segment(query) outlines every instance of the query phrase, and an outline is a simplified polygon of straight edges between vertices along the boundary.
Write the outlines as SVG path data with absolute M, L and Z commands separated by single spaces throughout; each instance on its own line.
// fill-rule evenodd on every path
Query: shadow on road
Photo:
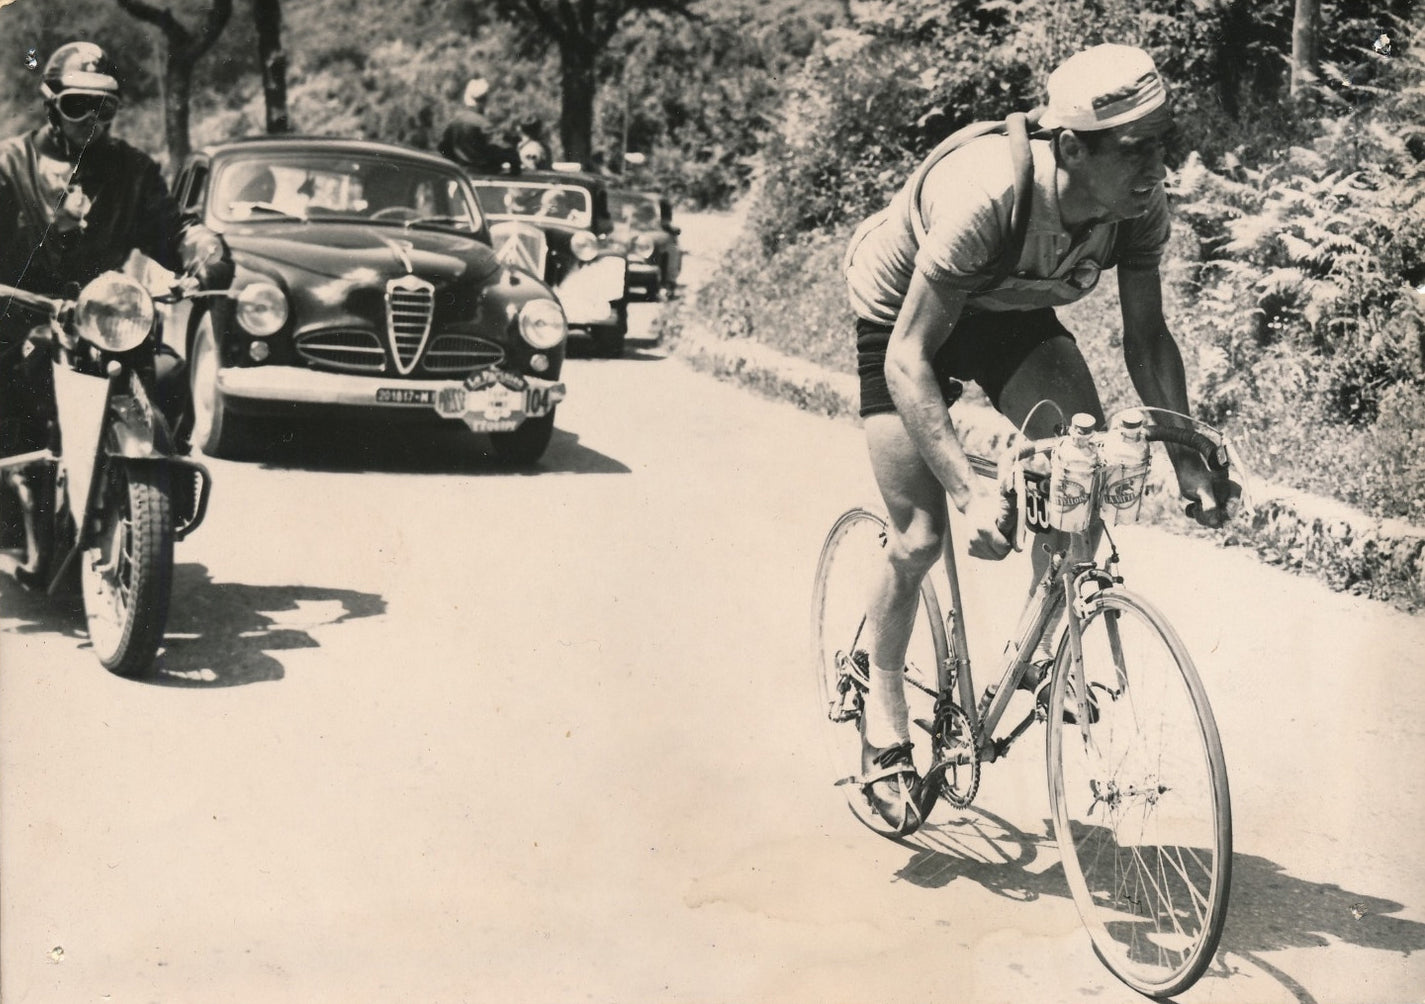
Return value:
M 151 673 L 137 682 L 163 686 L 205 688 L 227 687 L 282 679 L 284 668 L 269 652 L 320 647 L 308 630 L 385 613 L 386 601 L 380 596 L 343 589 L 302 586 L 261 586 L 214 582 L 203 564 L 176 565 L 165 641 Z M 11 580 L 0 578 L 0 609 L 7 621 L 15 621 L 3 633 L 62 635 L 87 651 L 89 646 L 84 615 L 79 601 L 52 600 L 39 593 L 25 590 Z
M 643 362 L 666 361 L 669 353 L 659 349 L 661 339 L 655 338 L 637 338 L 630 335 L 626 340 L 624 352 L 616 359 L 599 357 L 595 354 L 591 345 L 580 341 L 572 341 L 569 346 L 568 358 L 599 362 L 616 363 L 622 361 L 634 361 Z
M 48 597 L 42 592 L 25 589 L 11 578 L 0 576 L 0 614 L 7 620 L 13 619 L 16 623 L 4 629 L 4 634 L 60 634 L 87 643 L 87 629 L 81 601 L 77 596 Z
M 1404 904 L 1343 889 L 1334 883 L 1315 882 L 1289 875 L 1281 866 L 1261 856 L 1236 854 L 1233 860 L 1232 884 L 1227 919 L 1215 962 L 1202 979 L 1229 978 L 1234 970 L 1229 957 L 1238 956 L 1284 987 L 1299 1004 L 1320 1004 L 1310 992 L 1288 973 L 1261 958 L 1262 953 L 1346 943 L 1363 948 L 1406 954 L 1425 949 L 1425 924 L 1392 915 L 1404 910 Z M 925 888 L 942 888 L 961 878 L 1004 897 L 1029 902 L 1044 896 L 1071 898 L 1047 820 L 1043 834 L 1026 833 L 1004 820 L 974 808 L 957 820 L 929 825 L 903 842 L 915 852 L 896 874 L 897 878 Z M 1047 868 L 1038 860 L 1043 851 L 1054 858 Z
M 320 647 L 308 630 L 384 613 L 387 603 L 380 596 L 343 589 L 302 586 L 257 586 L 213 581 L 202 564 L 182 564 L 175 569 L 174 592 L 165 641 L 152 674 L 144 682 L 175 687 L 216 688 L 279 680 L 284 676 L 283 666 L 269 652 Z
M 256 460 L 265 470 L 298 470 L 333 473 L 386 473 L 496 476 L 534 476 L 553 473 L 629 473 L 629 467 L 608 456 L 581 444 L 577 434 L 556 427 L 548 450 L 536 465 L 516 468 L 502 464 L 490 453 L 486 437 L 474 435 L 457 423 L 441 428 L 393 425 L 280 422 L 270 425 L 271 437 Z

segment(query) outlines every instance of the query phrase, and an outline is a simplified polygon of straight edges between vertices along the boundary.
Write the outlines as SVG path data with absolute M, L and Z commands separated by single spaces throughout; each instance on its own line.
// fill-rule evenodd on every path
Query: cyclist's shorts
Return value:
M 934 370 L 947 406 L 962 395 L 961 380 L 972 380 L 981 387 L 997 410 L 1003 387 L 1032 351 L 1054 337 L 1074 338 L 1049 307 L 1026 311 L 998 311 L 962 315 L 950 337 L 934 357 Z M 862 417 L 896 411 L 885 380 L 885 358 L 891 327 L 858 317 L 856 327 Z

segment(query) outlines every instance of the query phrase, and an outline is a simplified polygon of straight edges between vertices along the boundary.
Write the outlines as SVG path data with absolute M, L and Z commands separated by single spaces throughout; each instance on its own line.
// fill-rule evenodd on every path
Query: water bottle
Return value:
M 1096 475 L 1101 463 L 1092 435 L 1096 425 L 1095 418 L 1085 413 L 1078 413 L 1071 419 L 1069 435 L 1061 439 L 1054 452 L 1051 468 L 1050 487 L 1050 522 L 1056 529 L 1067 532 L 1082 532 L 1087 530 L 1091 519 Z
M 1105 469 L 1102 480 L 1101 509 L 1105 522 L 1111 525 L 1129 524 L 1138 521 L 1145 488 L 1150 458 L 1149 445 L 1144 436 L 1144 414 L 1134 409 L 1119 414 L 1103 444 L 1101 454 Z

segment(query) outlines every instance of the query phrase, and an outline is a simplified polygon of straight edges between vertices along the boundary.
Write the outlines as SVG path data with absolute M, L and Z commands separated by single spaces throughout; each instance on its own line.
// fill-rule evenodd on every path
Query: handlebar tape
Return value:
M 1216 473 L 1225 473 L 1228 469 L 1228 457 L 1225 445 L 1214 442 L 1211 438 L 1202 433 L 1192 429 L 1170 426 L 1153 426 L 1145 431 L 1145 438 L 1149 441 L 1168 442 L 1188 447 L 1199 453 L 1205 460 L 1210 470 Z

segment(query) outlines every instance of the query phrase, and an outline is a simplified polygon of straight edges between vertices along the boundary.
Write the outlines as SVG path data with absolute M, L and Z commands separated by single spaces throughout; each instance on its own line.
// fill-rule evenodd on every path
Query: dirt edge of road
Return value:
M 1412 612 L 1425 606 L 1425 529 L 1400 520 L 1379 520 L 1338 502 L 1273 485 L 1260 485 L 1251 522 L 1239 520 L 1225 533 L 1210 534 L 1220 546 L 1251 547 L 1264 562 L 1323 580 L 1330 588 L 1383 601 Z M 665 345 L 697 369 L 765 395 L 838 420 L 856 421 L 858 387 L 855 375 L 827 369 L 782 353 L 752 339 L 723 337 L 696 311 L 697 285 L 741 232 L 740 213 L 687 214 L 682 225 L 701 267 L 687 275 L 682 296 L 666 305 L 659 323 Z M 993 455 L 1009 430 L 1003 418 L 991 409 L 962 401 L 956 405 L 957 425 L 972 451 Z M 1160 465 L 1155 495 L 1159 517 L 1176 504 Z M 1208 536 L 1180 518 L 1158 520 L 1168 529 Z

